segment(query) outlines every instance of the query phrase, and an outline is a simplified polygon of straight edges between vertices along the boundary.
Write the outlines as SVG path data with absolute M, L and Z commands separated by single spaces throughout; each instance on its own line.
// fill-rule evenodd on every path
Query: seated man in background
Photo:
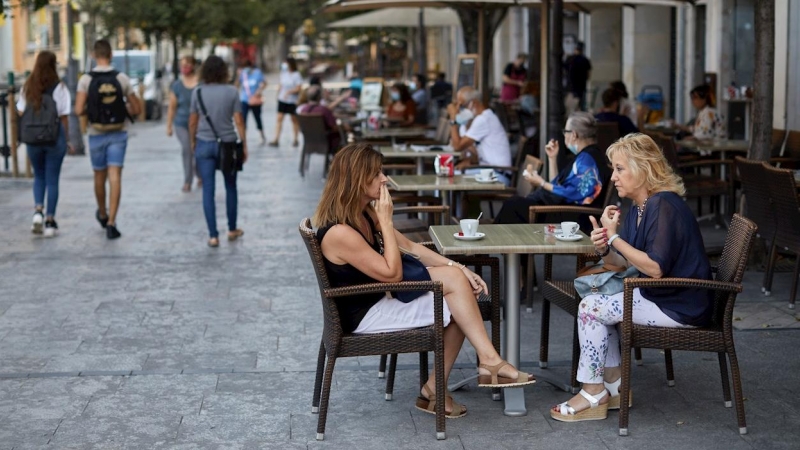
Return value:
M 440 109 L 445 108 L 448 104 L 451 98 L 453 89 L 453 85 L 446 81 L 446 77 L 444 72 L 441 72 L 437 75 L 436 79 L 430 89 L 430 97 L 432 101 L 436 102 L 436 106 Z
M 428 125 L 428 108 L 429 102 L 425 76 L 422 74 L 416 74 L 413 80 L 409 84 L 409 88 L 416 106 L 416 111 L 415 120 L 417 124 L 424 125 Z
M 311 85 L 306 91 L 307 103 L 300 106 L 297 110 L 298 114 L 318 114 L 322 116 L 327 132 L 327 136 L 330 147 L 334 151 L 339 148 L 341 139 L 339 131 L 339 127 L 333 114 L 329 108 L 321 104 L 322 94 L 322 90 L 320 86 L 316 85 Z
M 456 102 L 449 105 L 447 109 L 450 119 L 450 142 L 454 150 L 464 154 L 457 166 L 467 174 L 476 173 L 468 168 L 473 165 L 510 167 L 512 163 L 510 147 L 506 132 L 499 120 L 492 110 L 483 104 L 481 92 L 471 87 L 463 87 L 458 91 Z M 509 186 L 510 182 L 510 174 L 501 170 L 495 170 L 498 180 Z M 472 148 L 477 148 L 477 155 L 472 152 Z
M 548 157 L 549 174 L 557 174 L 549 182 L 536 172 L 525 174 L 525 179 L 536 189 L 524 198 L 516 196 L 506 201 L 495 219 L 497 224 L 529 223 L 529 206 L 550 205 L 577 205 L 599 207 L 603 205 L 605 192 L 611 175 L 611 170 L 604 152 L 596 144 L 596 121 L 588 112 L 575 112 L 569 116 L 564 133 L 565 144 L 572 153 L 576 155 L 574 163 L 558 172 L 557 159 L 560 148 L 558 141 L 550 140 L 545 149 Z M 587 229 L 588 219 L 579 220 L 582 229 Z
M 629 117 L 619 114 L 620 104 L 622 97 L 620 92 L 613 88 L 607 88 L 602 95 L 603 108 L 595 116 L 596 122 L 611 123 L 617 123 L 619 127 L 620 137 L 639 131 Z

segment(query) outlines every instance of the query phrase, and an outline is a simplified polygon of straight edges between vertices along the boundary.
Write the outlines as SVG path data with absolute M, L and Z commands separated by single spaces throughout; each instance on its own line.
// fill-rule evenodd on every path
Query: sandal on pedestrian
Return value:
M 244 234 L 244 231 L 241 229 L 235 229 L 237 230 L 229 231 L 227 235 L 229 241 L 234 241 L 236 240 Z
M 610 383 L 604 381 L 604 385 L 610 396 L 608 404 L 608 410 L 616 410 L 620 409 L 620 402 L 621 397 L 619 391 L 621 384 L 621 377 L 614 382 Z M 628 404 L 628 408 L 632 407 L 632 390 L 629 389 Z
M 215 248 L 219 246 L 219 239 L 217 238 L 210 238 L 208 241 L 207 245 L 210 247 Z
M 435 400 L 429 399 L 435 396 L 430 390 L 427 385 L 423 385 L 423 389 L 427 398 L 421 394 L 417 397 L 415 405 L 416 408 L 424 412 L 431 414 L 436 414 L 435 410 L 436 404 Z M 467 414 L 467 410 L 465 406 L 455 401 L 449 393 L 445 393 L 445 397 L 451 399 L 452 405 L 452 411 L 450 412 L 445 411 L 445 418 L 450 419 L 455 419 L 463 417 Z
M 590 394 L 581 388 L 579 394 L 589 402 L 589 408 L 577 412 L 571 405 L 570 407 L 567 401 L 555 406 L 550 410 L 550 414 L 553 419 L 564 422 L 575 422 L 595 420 L 602 420 L 607 418 L 608 410 L 608 403 L 601 404 L 600 401 L 606 396 L 607 391 L 603 390 L 600 394 L 594 395 Z
M 504 360 L 496 365 L 490 366 L 482 363 L 478 367 L 488 370 L 490 374 L 479 374 L 478 379 L 478 387 L 488 387 L 492 388 L 499 387 L 518 387 L 530 385 L 536 382 L 535 378 L 530 374 L 517 370 L 518 374 L 517 378 L 511 378 L 503 376 L 499 374 L 500 369 L 506 366 L 513 368 L 513 366 Z

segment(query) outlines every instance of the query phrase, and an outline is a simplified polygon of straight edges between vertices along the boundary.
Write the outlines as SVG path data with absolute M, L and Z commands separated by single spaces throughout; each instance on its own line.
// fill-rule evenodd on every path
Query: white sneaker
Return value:
M 57 224 L 54 219 L 53 221 L 52 219 L 45 222 L 44 235 L 46 237 L 51 238 L 49 237 L 54 237 L 57 233 L 58 228 Z
M 42 212 L 36 211 L 33 216 L 32 223 L 32 227 L 31 231 L 35 234 L 42 234 L 42 231 L 44 219 Z

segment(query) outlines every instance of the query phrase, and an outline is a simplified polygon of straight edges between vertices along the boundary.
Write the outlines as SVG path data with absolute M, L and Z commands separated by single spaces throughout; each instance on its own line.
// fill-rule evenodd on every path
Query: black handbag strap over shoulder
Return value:
M 221 143 L 221 140 L 215 129 L 211 120 L 208 114 L 202 98 L 201 90 L 198 86 L 197 91 L 198 102 L 201 110 L 209 126 L 217 141 Z

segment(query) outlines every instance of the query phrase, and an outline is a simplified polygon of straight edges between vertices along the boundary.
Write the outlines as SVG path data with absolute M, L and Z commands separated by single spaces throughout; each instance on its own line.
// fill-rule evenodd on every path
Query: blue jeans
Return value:
M 203 182 L 203 207 L 210 238 L 217 238 L 219 234 L 216 223 L 215 192 L 215 175 L 218 159 L 218 146 L 216 141 L 206 141 L 198 139 L 195 147 L 196 169 Z M 223 173 L 226 191 L 226 207 L 229 231 L 236 230 L 238 196 L 236 183 L 237 177 L 236 173 L 231 174 Z
M 36 207 L 44 207 L 45 191 L 47 194 L 46 217 L 55 217 L 59 193 L 59 180 L 61 167 L 67 150 L 66 138 L 63 125 L 61 125 L 56 143 L 52 145 L 27 145 L 27 153 L 34 171 L 33 195 Z

